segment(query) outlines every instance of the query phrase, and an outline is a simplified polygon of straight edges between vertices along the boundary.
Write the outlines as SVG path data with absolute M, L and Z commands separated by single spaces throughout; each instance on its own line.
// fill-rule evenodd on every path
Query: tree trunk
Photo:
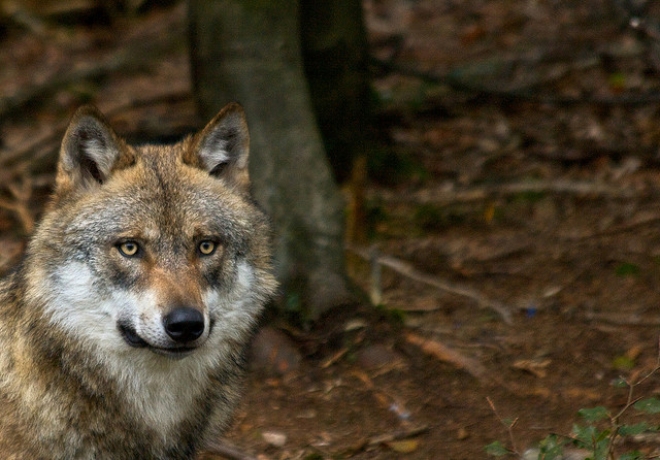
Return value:
M 283 0 L 275 2 L 259 0 L 190 0 L 190 11 L 193 81 L 202 114 L 209 119 L 227 102 L 237 100 L 246 110 L 251 139 L 250 169 L 255 197 L 272 217 L 276 233 L 276 257 L 277 275 L 282 285 L 284 297 L 281 302 L 285 309 L 302 315 L 303 320 L 314 319 L 330 308 L 347 302 L 350 298 L 344 274 L 343 226 L 343 203 L 333 179 L 313 113 L 302 65 L 299 35 L 299 0 Z
M 335 178 L 342 183 L 348 199 L 347 207 L 345 240 L 349 246 L 363 246 L 367 244 L 367 228 L 365 204 L 365 191 L 367 179 L 367 157 L 368 145 L 373 145 L 369 79 L 368 70 L 368 43 L 361 0 L 301 0 L 301 42 L 305 72 L 309 84 L 312 102 Z M 351 276 L 359 276 L 364 268 L 364 263 L 356 254 L 348 253 L 346 260 L 347 270 Z
M 336 179 L 343 183 L 349 178 L 355 159 L 365 154 L 365 146 L 370 123 L 368 64 L 368 47 L 361 0 L 301 0 L 301 40 L 304 67 L 311 94 L 312 103 Z

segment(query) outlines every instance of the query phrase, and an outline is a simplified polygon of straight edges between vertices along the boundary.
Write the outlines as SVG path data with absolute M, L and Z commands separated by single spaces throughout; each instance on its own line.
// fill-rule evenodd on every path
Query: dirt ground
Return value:
M 370 242 L 380 258 L 380 307 L 361 306 L 334 313 L 305 332 L 273 322 L 257 340 L 243 400 L 226 440 L 247 458 L 272 459 L 486 459 L 485 446 L 497 440 L 520 455 L 551 433 L 570 434 L 574 424 L 585 424 L 577 410 L 603 405 L 615 414 L 627 405 L 628 389 L 616 384 L 622 377 L 633 383 L 651 371 L 658 361 L 660 235 L 660 7 L 654 2 L 628 2 L 640 8 L 631 19 L 616 1 L 533 1 L 365 0 L 365 8 L 372 52 L 379 138 L 370 156 L 371 178 L 367 192 Z M 135 140 L 172 139 L 201 124 L 195 114 L 186 53 L 184 5 L 176 2 L 166 7 L 147 7 L 138 14 L 113 16 L 86 26 L 72 10 L 42 18 L 14 13 L 2 31 L 0 51 L 0 265 L 4 271 L 19 257 L 52 182 L 54 154 L 70 113 L 83 102 L 95 102 L 120 132 Z M 660 457 L 660 436 L 631 436 L 616 445 L 617 452 L 639 450 L 642 459 Z M 372 267 L 364 260 L 355 264 L 355 283 L 369 293 L 375 284 Z M 659 372 L 635 388 L 633 397 L 660 396 Z M 622 418 L 628 423 L 660 424 L 658 417 L 627 410 Z

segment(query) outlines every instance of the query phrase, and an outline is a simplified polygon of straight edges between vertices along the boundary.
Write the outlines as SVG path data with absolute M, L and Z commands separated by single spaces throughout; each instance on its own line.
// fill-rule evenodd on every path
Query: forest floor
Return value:
M 476 459 L 488 457 L 484 447 L 496 441 L 519 456 L 551 434 L 584 437 L 585 427 L 610 428 L 608 420 L 591 422 L 577 411 L 603 405 L 613 415 L 627 408 L 615 423 L 660 425 L 659 417 L 630 407 L 629 388 L 620 382 L 638 383 L 631 398 L 660 396 L 660 373 L 651 373 L 658 363 L 660 309 L 660 10 L 655 2 L 628 2 L 648 6 L 635 23 L 611 0 L 571 0 L 563 2 L 508 1 L 370 0 L 364 2 L 374 63 L 378 139 L 371 155 L 367 201 L 370 244 L 382 277 L 378 283 L 368 262 L 354 263 L 355 283 L 380 298 L 378 307 L 363 306 L 333 314 L 305 332 L 274 322 L 258 338 L 243 400 L 225 440 L 248 458 L 273 459 Z M 55 155 L 69 116 L 80 103 L 95 102 L 120 133 L 134 140 L 170 140 L 200 126 L 191 94 L 183 4 L 148 9 L 149 1 L 134 16 L 91 10 L 38 13 L 20 9 L 4 13 L 0 52 L 0 268 L 5 271 L 19 258 L 52 184 Z M 614 443 L 615 452 L 639 451 L 640 458 L 660 457 L 660 435 L 634 433 Z M 108 17 L 99 24 L 81 25 L 82 18 L 95 22 L 101 12 Z

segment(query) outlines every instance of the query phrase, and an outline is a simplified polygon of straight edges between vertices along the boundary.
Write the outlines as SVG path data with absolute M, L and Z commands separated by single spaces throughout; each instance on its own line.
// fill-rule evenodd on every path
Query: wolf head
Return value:
M 146 354 L 154 359 L 181 358 L 244 342 L 267 298 L 273 294 L 276 284 L 271 273 L 270 231 L 267 219 L 250 197 L 248 167 L 249 135 L 242 108 L 237 104 L 228 104 L 202 131 L 172 146 L 130 146 L 115 133 L 100 113 L 93 107 L 82 107 L 74 116 L 64 137 L 60 154 L 54 194 L 28 250 L 28 294 L 53 324 L 67 336 L 99 349 L 105 354 L 118 353 Z

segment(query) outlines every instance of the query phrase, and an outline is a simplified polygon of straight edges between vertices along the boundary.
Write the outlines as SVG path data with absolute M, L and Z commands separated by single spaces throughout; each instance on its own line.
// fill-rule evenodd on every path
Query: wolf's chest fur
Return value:
M 231 103 L 198 134 L 172 146 L 131 147 L 118 137 L 94 108 L 83 108 L 75 115 L 63 141 L 54 196 L 19 268 L 0 285 L 0 386 L 0 455 L 4 458 L 192 458 L 196 450 L 225 427 L 239 393 L 243 348 L 265 303 L 277 287 L 271 272 L 270 232 L 268 221 L 249 196 L 248 135 L 242 108 Z

